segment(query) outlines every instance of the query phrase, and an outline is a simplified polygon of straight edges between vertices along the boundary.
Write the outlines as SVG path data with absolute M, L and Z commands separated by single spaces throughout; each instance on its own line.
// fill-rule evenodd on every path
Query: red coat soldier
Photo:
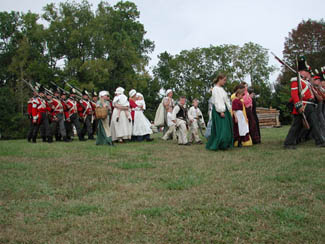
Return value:
M 70 91 L 70 95 L 66 102 L 67 110 L 66 115 L 67 115 L 66 119 L 67 123 L 67 135 L 69 140 L 73 134 L 73 125 L 74 125 L 77 131 L 78 136 L 80 141 L 84 141 L 85 140 L 82 135 L 81 132 L 78 114 L 78 110 L 80 110 L 80 105 L 76 100 L 76 90 L 73 88 L 71 88 Z
M 45 91 L 43 86 L 42 85 L 39 89 L 39 97 L 33 99 L 32 108 L 32 116 L 34 127 L 32 141 L 33 139 L 33 143 L 36 143 L 36 140 L 37 136 L 40 126 L 44 126 L 44 130 L 43 141 L 47 140 L 50 144 L 53 140 L 52 139 L 49 123 L 49 113 L 51 109 L 48 105 L 47 101 L 45 99 Z
M 34 98 L 35 100 L 38 96 L 38 92 L 37 94 L 38 89 L 36 86 L 35 89 L 33 93 L 33 97 L 32 97 L 28 100 L 27 105 L 28 118 L 30 122 L 30 128 L 27 136 L 28 142 L 31 142 L 33 135 L 33 133 L 35 125 L 33 122 L 33 116 L 32 114 Z
M 284 147 L 287 149 L 296 149 L 297 141 L 303 129 L 303 120 L 302 113 L 304 113 L 309 124 L 311 132 L 315 140 L 316 145 L 321 147 L 325 147 L 325 143 L 324 139 L 321 135 L 316 111 L 316 105 L 313 93 L 309 81 L 311 78 L 310 72 L 310 68 L 307 63 L 304 57 L 302 55 L 298 60 L 298 74 L 301 78 L 301 91 L 299 87 L 298 79 L 296 78 L 291 79 L 291 100 L 293 101 L 294 107 L 292 113 L 294 117 L 292 124 L 284 143 Z
M 84 89 L 82 93 L 82 98 L 80 101 L 80 106 L 79 115 L 83 122 L 83 127 L 81 133 L 82 137 L 84 137 L 87 131 L 88 135 L 88 139 L 94 139 L 93 135 L 92 124 L 93 108 L 89 99 L 89 92 Z
M 60 141 L 62 135 L 64 142 L 69 142 L 69 141 L 66 134 L 66 129 L 64 124 L 65 118 L 64 110 L 64 106 L 60 98 L 60 90 L 56 89 L 55 88 L 54 95 L 54 96 L 51 102 L 52 112 L 52 124 L 51 122 L 52 131 L 56 137 L 56 141 Z
M 92 136 L 93 138 L 95 133 L 96 133 L 98 125 L 98 120 L 97 120 L 95 112 L 96 108 L 97 104 L 96 106 L 98 100 L 98 96 L 97 91 L 96 93 L 93 89 L 92 96 L 91 105 L 93 110 L 93 114 L 92 119 L 93 117 L 92 121 L 93 119 L 92 126 Z

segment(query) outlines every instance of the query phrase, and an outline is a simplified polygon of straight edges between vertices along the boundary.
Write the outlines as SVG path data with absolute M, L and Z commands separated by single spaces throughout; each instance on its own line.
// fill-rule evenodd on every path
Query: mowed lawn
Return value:
M 237 148 L 226 151 L 211 152 L 205 149 L 205 145 L 179 146 L 171 141 L 166 142 L 157 138 L 161 135 L 155 135 L 155 141 L 151 142 L 118 144 L 114 147 L 96 146 L 94 141 L 49 144 L 40 142 L 35 144 L 28 143 L 24 140 L 0 141 L 0 243 L 325 243 L 325 149 L 315 147 L 312 141 L 299 146 L 297 150 L 283 150 L 282 144 L 289 127 L 276 129 L 262 129 L 262 144 L 248 148 Z

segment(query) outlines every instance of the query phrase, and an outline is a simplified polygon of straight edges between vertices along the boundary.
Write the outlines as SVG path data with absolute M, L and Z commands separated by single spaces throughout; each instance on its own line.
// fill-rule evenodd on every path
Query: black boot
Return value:
M 52 143 L 53 142 L 53 138 L 52 137 L 48 137 L 48 143 Z
M 86 141 L 86 140 L 83 136 L 79 136 L 79 141 Z
M 88 139 L 93 140 L 95 139 L 93 135 L 89 136 L 88 135 Z
M 32 139 L 33 138 L 29 137 L 27 138 L 28 142 L 31 142 Z
M 36 143 L 36 137 L 34 138 L 32 138 L 32 142 L 35 143 Z
M 70 142 L 70 141 L 67 137 L 63 137 L 63 141 L 66 142 Z
M 47 142 L 46 137 L 42 137 L 42 141 L 45 142 Z

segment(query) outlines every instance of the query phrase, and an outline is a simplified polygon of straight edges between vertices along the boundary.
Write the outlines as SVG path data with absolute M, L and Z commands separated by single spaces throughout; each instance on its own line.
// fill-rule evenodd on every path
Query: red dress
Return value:
M 129 99 L 129 104 L 131 109 L 131 113 L 132 121 L 134 121 L 134 117 L 135 113 L 134 109 L 138 106 L 137 105 L 133 99 Z

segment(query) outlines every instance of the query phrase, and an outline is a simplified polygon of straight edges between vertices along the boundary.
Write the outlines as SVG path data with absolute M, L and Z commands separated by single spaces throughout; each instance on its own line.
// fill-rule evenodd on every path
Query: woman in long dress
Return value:
M 230 115 L 231 107 L 230 102 L 227 94 L 223 87 L 225 85 L 227 77 L 222 74 L 217 77 L 214 81 L 215 86 L 213 87 L 212 94 L 212 102 L 213 106 L 211 115 L 212 119 L 211 134 L 205 147 L 210 150 L 218 150 L 220 149 L 225 150 L 233 147 L 233 124 L 231 114 Z
M 141 93 L 137 93 L 136 96 L 136 101 L 137 107 L 135 110 L 134 120 L 133 131 L 133 135 L 138 136 L 144 137 L 148 140 L 149 135 L 153 133 L 151 129 L 151 124 L 150 122 L 144 114 L 144 110 L 146 109 L 146 106 L 143 95 Z
M 256 96 L 253 89 L 251 88 L 249 88 L 248 91 L 250 98 L 251 96 L 252 102 L 252 110 L 253 116 L 255 120 L 257 131 L 259 138 L 258 144 L 259 143 L 261 142 L 261 135 L 260 130 L 259 121 L 256 110 Z
M 112 141 L 118 141 L 121 143 L 125 141 L 123 140 L 129 140 L 131 139 L 132 131 L 132 124 L 129 120 L 127 116 L 127 113 L 122 112 L 121 110 L 129 111 L 130 108 L 127 106 L 123 106 L 113 102 L 113 107 L 118 109 L 113 109 L 112 117 L 111 122 L 111 127 Z M 119 116 L 119 110 L 121 111 L 119 119 L 117 121 L 117 117 Z
M 129 93 L 129 101 L 131 109 L 132 109 L 131 114 L 133 122 L 133 128 L 132 137 L 134 141 L 141 141 L 146 140 L 147 142 L 154 140 L 150 138 L 150 134 L 152 134 L 151 125 L 151 124 L 144 114 L 143 112 L 146 108 L 145 102 L 141 93 L 137 93 L 133 88 Z
M 172 97 L 173 97 L 173 92 L 170 88 L 166 91 L 166 95 L 162 100 L 156 112 L 155 118 L 154 122 L 155 126 L 159 127 L 163 127 L 163 136 L 168 130 L 167 115 L 167 111 L 171 108 L 173 109 L 175 105 L 175 102 Z
M 253 144 L 257 144 L 261 142 L 260 139 L 260 138 L 253 113 L 252 109 L 253 105 L 253 101 L 248 92 L 248 86 L 246 82 L 242 82 L 241 84 L 245 86 L 245 94 L 243 98 L 244 103 L 249 124 L 249 131 Z
M 243 102 L 242 99 L 245 93 L 245 88 L 243 87 L 235 92 L 235 96 L 232 102 L 233 124 L 234 142 L 234 146 L 242 147 L 243 146 L 252 146 L 252 144 L 249 133 L 249 129 L 248 120 L 245 113 L 245 107 Z
M 240 90 L 244 91 L 244 93 L 245 95 L 245 86 L 241 84 L 240 84 L 235 87 L 234 92 L 231 96 L 232 106 L 232 116 L 235 121 L 234 114 L 236 110 L 241 110 L 245 120 L 248 124 L 248 120 L 246 110 L 244 103 L 243 98 L 244 95 L 242 95 L 240 101 L 235 101 L 237 98 L 237 92 Z M 239 129 L 237 125 L 237 128 L 234 121 L 234 127 L 233 125 L 234 133 L 234 147 L 237 147 L 239 144 L 239 140 L 237 139 L 241 139 L 241 145 L 245 147 L 251 146 L 254 144 L 253 143 L 249 133 L 247 137 L 246 136 L 245 134 L 245 138 L 239 138 Z M 248 125 L 248 129 L 249 131 L 249 127 Z M 242 107 L 241 105 L 242 103 Z
M 107 117 L 103 119 L 98 119 L 98 128 L 97 132 L 96 145 L 113 145 L 112 141 L 111 132 L 109 124 L 109 112 L 112 109 L 109 100 L 109 92 L 107 91 L 101 91 L 99 94 L 100 100 L 96 102 L 96 107 L 103 107 L 107 109 L 108 110 Z

